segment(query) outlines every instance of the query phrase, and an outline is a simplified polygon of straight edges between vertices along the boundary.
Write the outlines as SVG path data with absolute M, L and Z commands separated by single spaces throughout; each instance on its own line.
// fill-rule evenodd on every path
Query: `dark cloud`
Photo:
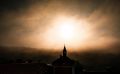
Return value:
M 32 5 L 30 4 L 36 4 L 34 3 L 39 2 L 39 4 L 43 4 L 45 2 L 49 0 L 0 0 L 0 11 L 19 11 L 19 10 L 28 8 L 28 7 Z
M 0 0 L 0 11 L 4 13 L 6 10 L 6 12 L 13 11 L 21 11 L 19 10 L 24 9 L 28 7 L 29 5 L 29 1 L 27 0 Z

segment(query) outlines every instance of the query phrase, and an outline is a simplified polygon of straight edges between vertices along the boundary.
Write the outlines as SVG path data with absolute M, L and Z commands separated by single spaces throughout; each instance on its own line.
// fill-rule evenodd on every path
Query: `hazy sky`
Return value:
M 69 43 L 68 41 L 68 47 L 72 47 L 73 48 L 78 49 L 82 47 L 86 48 L 90 47 L 91 48 L 102 48 L 112 46 L 119 46 L 120 26 L 120 7 L 119 9 L 120 1 L 118 0 L 0 0 L 0 45 L 3 46 L 21 46 L 43 48 L 50 49 L 52 48 L 61 49 L 64 44 L 64 42 L 63 42 L 59 39 L 58 34 L 54 28 L 54 24 L 56 20 L 57 19 L 62 16 L 69 19 L 73 19 L 82 24 L 78 24 L 77 31 L 77 35 L 74 37 L 77 38 Z M 80 32 L 83 31 L 83 33 Z

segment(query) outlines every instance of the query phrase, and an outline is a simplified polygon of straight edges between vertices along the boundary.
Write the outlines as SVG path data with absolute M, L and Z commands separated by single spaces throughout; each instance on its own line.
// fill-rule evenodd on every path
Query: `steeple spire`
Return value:
M 63 55 L 63 56 L 67 56 L 67 50 L 65 45 L 64 44 Z

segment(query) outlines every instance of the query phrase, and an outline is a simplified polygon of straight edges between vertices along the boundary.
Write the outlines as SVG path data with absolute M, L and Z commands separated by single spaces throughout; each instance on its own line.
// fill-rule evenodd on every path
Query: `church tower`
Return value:
M 80 73 L 76 73 L 79 72 L 78 65 L 77 63 L 76 65 L 76 61 L 73 60 L 68 57 L 67 52 L 66 46 L 64 44 L 63 52 L 62 53 L 63 55 L 56 59 L 56 60 L 52 62 L 53 70 L 53 74 L 78 74 Z M 81 68 L 81 70 L 82 70 L 82 69 Z
M 67 50 L 64 44 L 63 55 L 65 58 L 67 55 Z

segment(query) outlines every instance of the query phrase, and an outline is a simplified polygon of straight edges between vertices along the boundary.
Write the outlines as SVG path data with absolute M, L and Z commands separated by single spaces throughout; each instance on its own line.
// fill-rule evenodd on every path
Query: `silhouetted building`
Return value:
M 77 64 L 76 63 L 76 62 L 68 57 L 67 54 L 67 50 L 65 46 L 64 45 L 63 54 L 64 55 L 62 55 L 56 60 L 52 63 L 53 67 L 53 74 L 74 74 L 78 74 L 78 72 L 76 73 L 76 65 L 79 65 Z M 79 69 L 79 71 L 80 71 L 80 70 Z
M 5 64 L 0 64 L 0 74 L 80 74 L 81 71 L 82 73 L 82 67 L 79 63 L 78 61 L 75 61 L 71 59 L 67 56 L 67 50 L 65 46 L 64 47 L 63 51 L 63 55 L 61 55 L 58 59 L 53 62 L 51 63 L 53 64 L 49 64 L 34 62 L 34 60 L 27 59 L 29 60 L 18 59 L 13 63 L 12 64 L 13 60 L 11 63 Z

